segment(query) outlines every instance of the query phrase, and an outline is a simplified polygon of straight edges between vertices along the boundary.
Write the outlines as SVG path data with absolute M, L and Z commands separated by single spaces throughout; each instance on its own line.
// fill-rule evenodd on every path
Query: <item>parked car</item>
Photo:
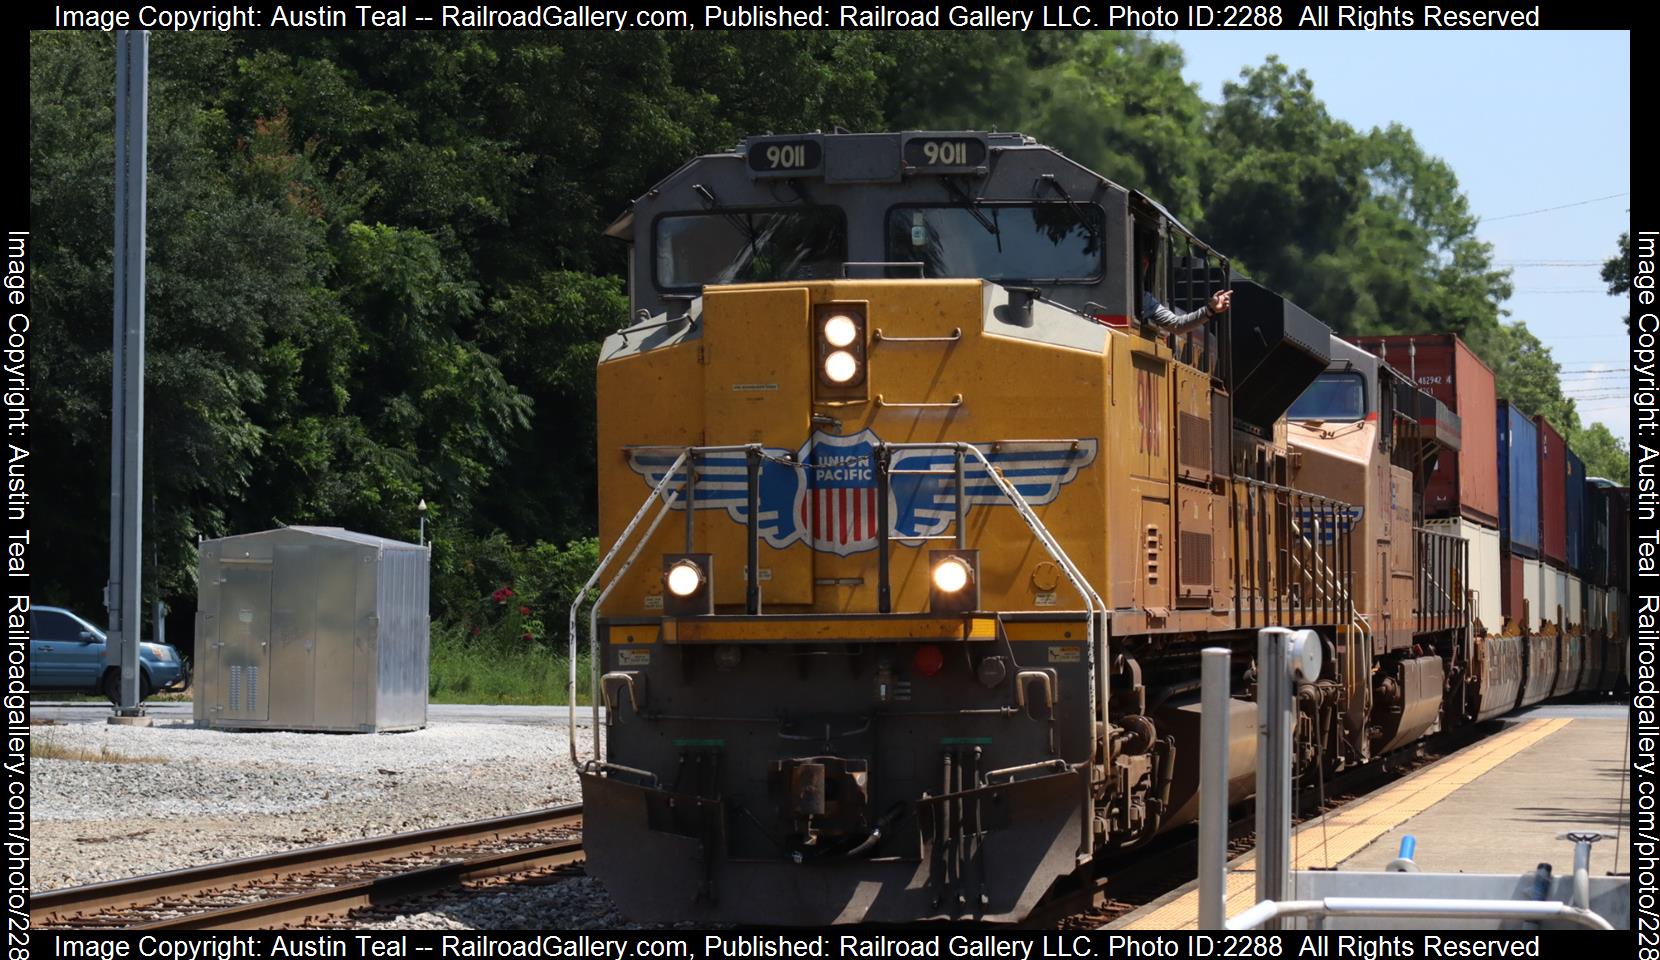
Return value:
M 119 702 L 120 669 L 105 664 L 107 636 L 103 630 L 66 609 L 46 606 L 31 607 L 30 682 L 32 690 L 56 690 L 103 694 L 113 702 Z M 140 699 L 147 698 L 158 690 L 182 687 L 189 681 L 189 666 L 172 645 L 145 642 L 140 644 Z

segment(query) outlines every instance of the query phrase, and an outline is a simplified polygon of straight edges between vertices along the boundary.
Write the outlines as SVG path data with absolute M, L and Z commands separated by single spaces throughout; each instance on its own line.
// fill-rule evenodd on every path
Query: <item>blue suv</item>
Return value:
M 119 669 L 105 665 L 107 636 L 103 630 L 61 607 L 35 606 L 30 609 L 31 633 L 29 679 L 33 690 L 60 690 L 103 694 L 113 702 L 119 702 Z M 189 668 L 172 645 L 145 642 L 140 645 L 140 699 L 147 698 L 158 690 L 184 686 L 188 682 Z

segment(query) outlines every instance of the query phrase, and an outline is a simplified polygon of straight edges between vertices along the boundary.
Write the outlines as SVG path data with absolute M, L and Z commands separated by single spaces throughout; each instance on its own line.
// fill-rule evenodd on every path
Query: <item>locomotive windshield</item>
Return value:
M 847 238 L 844 214 L 836 207 L 802 207 L 785 210 L 720 210 L 664 216 L 657 221 L 655 232 L 656 279 L 662 289 L 695 289 L 703 285 L 831 278 L 847 259 Z
M 1359 373 L 1333 372 L 1321 374 L 1293 404 L 1287 414 L 1288 420 L 1309 421 L 1359 421 L 1365 416 L 1364 381 Z
M 1104 273 L 1103 214 L 1097 206 L 1061 202 L 1029 204 L 979 204 L 971 206 L 903 206 L 890 209 L 887 220 L 887 259 L 896 262 L 922 262 L 926 277 L 1093 283 Z

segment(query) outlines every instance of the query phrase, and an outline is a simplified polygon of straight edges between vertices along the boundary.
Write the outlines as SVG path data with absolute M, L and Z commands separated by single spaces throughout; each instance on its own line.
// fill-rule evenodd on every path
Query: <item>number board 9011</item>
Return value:
M 904 162 L 919 173 L 980 167 L 985 165 L 988 151 L 984 141 L 973 138 L 915 138 L 906 142 L 904 148 Z
M 813 140 L 771 140 L 751 144 L 748 149 L 747 162 L 751 171 L 758 174 L 795 175 L 818 171 L 822 164 L 822 149 L 820 144 Z

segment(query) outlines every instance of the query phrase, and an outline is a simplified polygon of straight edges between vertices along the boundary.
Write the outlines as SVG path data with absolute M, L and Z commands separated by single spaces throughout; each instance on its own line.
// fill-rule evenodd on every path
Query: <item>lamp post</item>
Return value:
M 420 519 L 420 526 L 419 543 L 422 547 L 426 545 L 425 534 L 428 506 L 423 497 L 419 502 L 417 507 Z

